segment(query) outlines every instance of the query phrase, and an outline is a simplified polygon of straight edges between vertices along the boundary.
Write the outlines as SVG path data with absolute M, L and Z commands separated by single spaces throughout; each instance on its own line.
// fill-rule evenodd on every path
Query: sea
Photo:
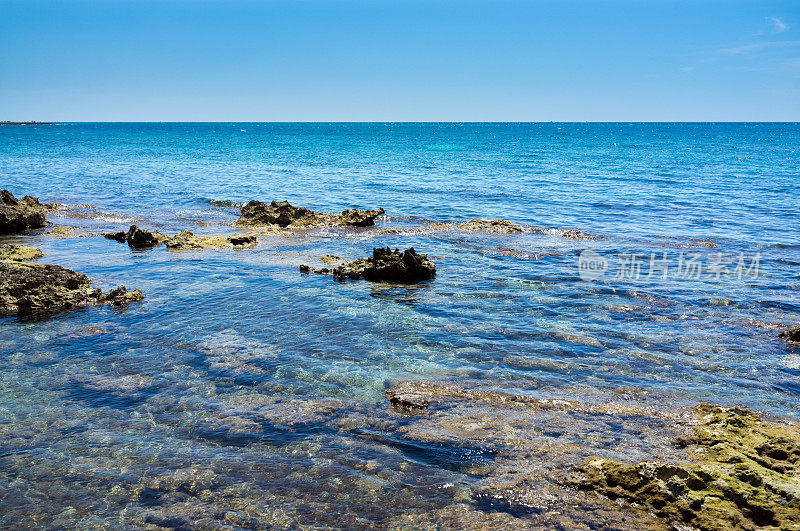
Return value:
M 143 290 L 145 301 L 120 308 L 97 306 L 40 318 L 0 317 L 0 528 L 332 529 L 509 528 L 597 528 L 609 524 L 609 512 L 554 477 L 590 454 L 644 460 L 665 443 L 682 412 L 701 402 L 746 408 L 779 419 L 800 421 L 800 349 L 777 338 L 780 331 L 800 322 L 800 123 L 60 123 L 0 126 L 0 188 L 62 206 L 47 215 L 53 226 L 74 227 L 82 237 L 56 237 L 47 228 L 1 239 L 42 249 L 40 261 L 83 272 L 103 291 L 120 285 Z M 136 250 L 96 235 L 134 225 L 168 234 L 226 235 L 250 230 L 235 226 L 240 206 L 251 200 L 281 201 L 333 214 L 349 208 L 386 209 L 373 228 L 334 227 L 258 233 L 258 245 L 246 249 Z M 435 279 L 413 285 L 333 280 L 331 276 L 299 273 L 301 263 L 317 267 L 325 254 L 353 261 L 386 246 L 425 253 L 438 267 Z M 385 392 L 405 382 L 431 384 L 443 396 L 416 412 L 391 406 Z M 510 496 L 497 483 L 521 448 L 528 452 L 530 497 Z M 559 418 L 521 419 L 518 405 L 508 416 L 489 395 L 564 405 Z M 522 229 L 508 234 L 458 227 L 475 218 L 508 220 Z

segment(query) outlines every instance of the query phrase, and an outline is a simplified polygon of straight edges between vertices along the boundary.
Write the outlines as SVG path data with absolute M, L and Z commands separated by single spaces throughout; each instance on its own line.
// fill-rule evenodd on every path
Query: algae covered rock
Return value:
M 679 440 L 676 444 L 696 450 L 690 462 L 673 464 L 659 463 L 624 463 L 606 459 L 591 459 L 581 465 L 580 470 L 584 475 L 578 486 L 603 494 L 608 497 L 638 504 L 667 520 L 705 530 L 752 529 L 763 528 L 800 529 L 800 427 L 767 422 L 748 410 L 700 404 L 696 409 L 699 421 L 691 437 Z
M 790 343 L 800 343 L 800 326 L 795 326 L 790 328 L 779 333 L 779 338 L 784 340 Z
M 131 248 L 142 249 L 151 248 L 166 242 L 169 238 L 157 231 L 150 231 L 140 228 L 133 224 L 126 233 L 122 231 L 102 234 L 105 238 L 116 241 L 120 243 L 127 243 Z
M 413 247 L 401 252 L 397 249 L 393 251 L 388 248 L 375 248 L 371 257 L 361 259 L 333 268 L 333 275 L 336 280 L 353 279 L 364 279 L 372 281 L 379 281 L 403 283 L 415 283 L 433 278 L 436 273 L 436 265 L 428 259 L 426 255 L 417 254 Z
M 193 250 L 208 248 L 218 248 L 232 246 L 241 246 L 253 244 L 257 241 L 256 237 L 251 235 L 238 234 L 231 236 L 212 236 L 208 237 L 198 236 L 187 230 L 184 230 L 165 242 L 168 249 L 175 250 Z
M 44 256 L 44 253 L 39 249 L 31 246 L 10 244 L 0 244 L 0 261 L 4 260 L 9 261 L 30 261 L 35 260 Z
M 108 295 L 104 295 L 100 289 L 92 287 L 91 282 L 85 275 L 56 265 L 25 264 L 16 262 L 0 261 L 0 315 L 26 315 L 59 312 L 95 304 L 110 303 L 119 306 L 133 301 L 142 300 L 145 296 L 138 290 L 129 293 L 123 286 L 111 291 Z
M 457 227 L 462 230 L 477 232 L 484 232 L 496 234 L 506 234 L 519 233 L 523 232 L 522 227 L 507 220 L 500 219 L 488 220 L 476 218 L 469 221 L 458 224 Z
M 7 190 L 0 190 L 0 234 L 11 234 L 30 229 L 41 228 L 49 224 L 45 217 L 46 206 L 39 203 L 38 199 L 28 196 L 24 196 L 21 200 L 17 200 L 11 192 Z
M 372 210 L 365 210 L 351 209 L 343 211 L 341 215 L 336 215 L 313 211 L 303 207 L 296 207 L 285 201 L 278 202 L 274 201 L 268 204 L 253 199 L 241 208 L 241 216 L 236 224 L 245 225 L 276 225 L 284 228 L 289 226 L 302 227 L 348 225 L 362 227 L 374 225 L 375 218 L 384 213 L 384 209 Z

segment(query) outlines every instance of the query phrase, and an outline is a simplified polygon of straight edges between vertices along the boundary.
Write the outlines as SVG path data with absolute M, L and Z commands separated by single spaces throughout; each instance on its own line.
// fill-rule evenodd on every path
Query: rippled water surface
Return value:
M 231 234 L 240 201 L 277 199 L 323 211 L 384 207 L 376 228 L 311 230 L 262 235 L 255 249 L 172 252 L 163 247 L 141 252 L 99 237 L 55 238 L 40 230 L 5 240 L 41 247 L 45 261 L 83 272 L 104 290 L 120 284 L 143 290 L 147 300 L 123 310 L 93 307 L 43 320 L 0 319 L 0 527 L 244 527 L 499 527 L 525 524 L 567 528 L 608 521 L 608 514 L 585 499 L 573 515 L 557 505 L 568 495 L 543 480 L 535 501 L 510 506 L 485 503 L 480 490 L 514 454 L 530 456 L 532 478 L 599 451 L 639 459 L 664 442 L 671 423 L 631 416 L 614 419 L 580 410 L 508 418 L 518 433 L 509 440 L 502 410 L 461 404 L 414 416 L 393 410 L 384 399 L 384 388 L 406 380 L 455 383 L 543 399 L 559 398 L 590 406 L 633 400 L 643 409 L 672 411 L 704 400 L 800 420 L 800 352 L 777 339 L 778 331 L 798 321 L 800 246 L 800 124 L 257 124 L 72 124 L 0 127 L 0 188 L 71 206 L 48 217 L 53 223 L 95 232 L 124 229 L 132 223 L 168 233 Z M 426 252 L 438 267 L 435 280 L 413 286 L 347 282 L 297 272 L 328 253 L 352 260 L 386 245 Z M 453 224 L 477 217 L 509 219 L 527 229 L 520 234 L 493 234 L 429 227 L 433 221 Z M 581 279 L 577 262 L 586 249 L 607 260 L 610 268 L 596 280 Z M 691 258 L 701 268 L 696 276 L 684 267 Z M 593 239 L 563 237 L 575 228 Z M 654 255 L 667 269 L 650 270 Z

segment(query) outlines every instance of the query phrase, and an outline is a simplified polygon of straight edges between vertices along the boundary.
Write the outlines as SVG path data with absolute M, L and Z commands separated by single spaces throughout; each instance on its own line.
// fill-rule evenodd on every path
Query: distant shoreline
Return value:
M 49 122 L 38 122 L 34 121 L 26 122 L 4 121 L 0 121 L 0 125 L 55 125 L 55 123 Z

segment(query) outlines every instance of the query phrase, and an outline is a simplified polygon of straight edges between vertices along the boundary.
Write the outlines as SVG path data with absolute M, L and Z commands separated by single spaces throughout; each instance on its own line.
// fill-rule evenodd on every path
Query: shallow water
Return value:
M 50 215 L 52 222 L 89 231 L 121 230 L 131 223 L 172 233 L 186 228 L 200 234 L 232 233 L 237 201 L 279 199 L 331 213 L 354 207 L 387 209 L 375 229 L 323 229 L 262 236 L 253 250 L 138 251 L 102 238 L 55 239 L 39 231 L 10 239 L 41 247 L 46 261 L 84 272 L 103 290 L 121 284 L 142 289 L 147 300 L 124 310 L 89 308 L 39 321 L 0 318 L 0 526 L 137 527 L 142 525 L 271 527 L 403 527 L 406 512 L 428 522 L 455 517 L 461 526 L 512 525 L 501 518 L 550 527 L 594 525 L 610 516 L 585 504 L 576 514 L 541 509 L 551 486 L 539 490 L 537 501 L 510 508 L 486 503 L 476 491 L 516 443 L 485 433 L 479 437 L 450 430 L 466 418 L 497 419 L 506 414 L 490 408 L 438 410 L 425 418 L 393 411 L 382 396 L 385 386 L 402 380 L 455 381 L 543 399 L 564 398 L 584 404 L 608 404 L 631 392 L 643 408 L 669 412 L 704 400 L 800 420 L 800 352 L 777 339 L 778 330 L 797 321 L 800 253 L 800 209 L 796 188 L 800 165 L 800 124 L 240 124 L 75 124 L 0 127 L 0 188 L 80 207 Z M 639 459 L 664 442 L 670 424 L 578 413 L 563 419 L 518 420 L 548 452 L 535 458 L 567 468 L 571 460 L 599 451 Z M 426 252 L 438 265 L 437 279 L 415 286 L 333 282 L 330 277 L 298 274 L 298 266 L 331 254 L 354 260 L 386 245 Z M 426 229 L 430 222 L 461 222 L 475 217 L 508 219 L 529 229 L 521 234 L 502 235 Z M 594 282 L 580 278 L 577 258 L 588 248 L 609 260 L 611 270 Z M 728 274 L 679 275 L 677 262 L 692 255 L 706 268 L 723 259 Z M 640 278 L 620 266 L 620 255 L 641 254 Z M 670 268 L 647 279 L 652 252 Z M 576 241 L 560 234 L 576 228 L 596 238 Z M 758 256 L 758 272 L 735 270 L 740 256 L 748 268 Z

